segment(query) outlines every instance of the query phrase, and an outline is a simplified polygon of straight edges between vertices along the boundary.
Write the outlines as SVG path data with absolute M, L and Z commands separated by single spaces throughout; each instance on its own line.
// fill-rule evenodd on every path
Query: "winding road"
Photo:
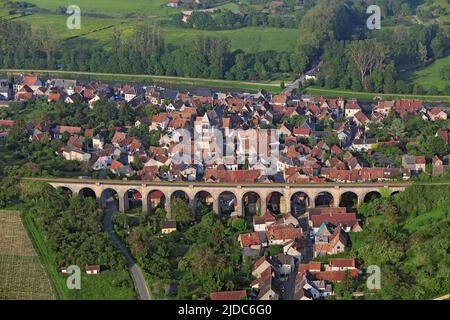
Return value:
M 138 296 L 139 300 L 150 300 L 150 296 L 143 274 L 141 270 L 129 253 L 125 246 L 121 243 L 113 233 L 112 222 L 112 218 L 113 214 L 117 211 L 116 205 L 114 200 L 111 196 L 111 198 L 107 200 L 107 208 L 105 216 L 103 222 L 103 228 L 105 232 L 109 235 L 109 238 L 113 244 L 125 257 L 127 266 L 132 277 Z

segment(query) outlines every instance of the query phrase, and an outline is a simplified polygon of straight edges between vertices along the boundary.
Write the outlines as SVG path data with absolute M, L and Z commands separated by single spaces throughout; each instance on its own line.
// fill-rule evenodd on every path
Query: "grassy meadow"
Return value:
M 402 94 L 389 94 L 377 93 L 361 92 L 357 92 L 349 90 L 337 89 L 330 89 L 314 87 L 309 87 L 305 89 L 305 93 L 317 96 L 330 97 L 336 97 L 340 96 L 346 98 L 355 98 L 365 100 L 373 100 L 377 97 L 381 97 L 384 99 L 416 99 L 437 102 L 446 102 L 450 101 L 450 96 L 440 96 L 424 95 Z
M 132 30 L 135 25 L 144 23 L 157 24 L 161 21 L 171 19 L 173 15 L 180 13 L 182 9 L 166 7 L 167 0 L 130 0 L 126 1 L 110 0 L 100 0 L 96 1 L 80 0 L 76 2 L 81 10 L 81 30 L 69 30 L 66 26 L 66 21 L 68 16 L 54 13 L 60 7 L 66 7 L 74 3 L 70 0 L 29 0 L 28 2 L 51 11 L 34 13 L 24 16 L 17 16 L 13 19 L 39 27 L 47 27 L 56 32 L 60 40 L 82 39 L 95 41 L 98 46 L 111 46 L 114 29 L 119 30 L 126 36 Z M 170 26 L 161 25 L 160 28 L 167 43 L 177 45 L 190 43 L 196 36 L 205 35 L 223 36 L 230 40 L 232 50 L 241 49 L 247 52 L 256 52 L 268 50 L 286 51 L 292 48 L 298 33 L 297 29 L 247 27 L 235 30 L 222 30 L 216 31 L 178 28 Z M 237 4 L 229 2 L 218 7 L 236 11 L 239 8 Z M 0 0 L 0 7 L 3 2 Z
M 441 90 L 446 86 L 450 85 L 450 80 L 442 80 L 440 76 L 440 71 L 443 66 L 450 66 L 450 56 L 440 59 L 438 59 L 429 65 L 425 67 L 409 71 L 405 73 L 402 77 L 407 81 L 412 81 L 412 83 L 420 85 L 427 89 L 433 86 Z

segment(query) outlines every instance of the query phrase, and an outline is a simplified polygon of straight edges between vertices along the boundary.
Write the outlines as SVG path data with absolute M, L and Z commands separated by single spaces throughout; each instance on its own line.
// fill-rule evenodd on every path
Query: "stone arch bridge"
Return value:
M 85 194 L 87 190 L 90 195 L 95 197 L 99 206 L 105 207 L 107 198 L 114 193 L 118 199 L 120 212 L 125 212 L 129 207 L 129 199 L 130 191 L 137 192 L 142 203 L 143 212 L 150 212 L 152 208 L 153 194 L 157 194 L 165 200 L 163 205 L 170 219 L 170 200 L 177 194 L 184 194 L 184 198 L 188 201 L 192 208 L 196 207 L 199 196 L 206 193 L 215 212 L 219 212 L 219 201 L 224 193 L 235 198 L 234 208 L 238 215 L 243 215 L 245 202 L 250 194 L 256 199 L 261 212 L 265 212 L 270 205 L 274 194 L 278 195 L 277 200 L 282 212 L 290 212 L 293 204 L 293 199 L 299 195 L 306 201 L 304 206 L 309 208 L 319 206 L 318 199 L 324 195 L 328 196 L 328 206 L 339 207 L 346 194 L 352 196 L 356 206 L 362 203 L 369 194 L 384 192 L 391 194 L 402 191 L 410 184 L 406 182 L 392 182 L 358 183 L 351 184 L 345 183 L 317 183 L 295 184 L 259 183 L 224 183 L 188 182 L 156 182 L 132 180 L 110 180 L 76 179 L 54 178 L 50 179 L 42 178 L 36 178 L 32 180 L 48 183 L 55 188 L 65 188 L 73 194 Z

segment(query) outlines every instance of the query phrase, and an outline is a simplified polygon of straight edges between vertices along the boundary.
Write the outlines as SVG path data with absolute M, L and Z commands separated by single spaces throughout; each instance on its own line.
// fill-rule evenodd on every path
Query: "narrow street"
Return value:
M 306 236 L 305 238 L 306 242 L 306 251 L 305 255 L 302 259 L 302 263 L 309 263 L 313 258 L 313 251 L 312 249 L 313 245 L 312 240 L 309 235 L 308 214 L 303 214 L 298 217 L 299 224 Z M 296 265 L 293 271 L 289 275 L 287 279 L 284 283 L 284 287 L 283 300 L 294 300 L 295 290 L 296 278 L 298 271 L 298 265 Z
M 133 279 L 134 284 L 138 295 L 139 300 L 150 300 L 150 296 L 142 271 L 128 252 L 126 248 L 117 238 L 113 233 L 112 222 L 112 216 L 117 210 L 115 202 L 113 198 L 107 199 L 107 207 L 105 216 L 103 222 L 103 229 L 108 235 L 113 244 L 125 257 L 127 266 Z

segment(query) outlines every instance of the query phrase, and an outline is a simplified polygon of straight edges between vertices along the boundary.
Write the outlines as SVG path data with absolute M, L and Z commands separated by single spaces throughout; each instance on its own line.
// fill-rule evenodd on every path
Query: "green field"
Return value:
M 450 56 L 446 57 L 435 61 L 427 67 L 409 71 L 402 75 L 402 78 L 415 84 L 422 85 L 426 90 L 433 86 L 441 90 L 446 86 L 450 85 L 450 80 L 445 80 L 445 81 L 440 78 L 440 71 L 443 66 L 450 66 Z
M 22 222 L 21 212 L 16 211 L 0 210 L 0 300 L 35 300 L 39 299 L 48 300 L 56 298 L 51 282 L 37 254 Z
M 136 300 L 136 295 L 133 289 L 133 283 L 127 270 L 109 270 L 101 272 L 99 275 L 87 275 L 82 272 L 81 281 L 81 290 L 74 290 L 70 292 L 71 294 L 70 298 L 74 300 Z
M 95 1 L 81 0 L 76 2 L 81 10 L 81 30 L 69 30 L 66 26 L 67 16 L 54 14 L 57 7 L 66 7 L 74 3 L 69 0 L 31 0 L 27 2 L 35 4 L 40 8 L 48 9 L 52 12 L 41 12 L 15 18 L 16 21 L 22 21 L 38 27 L 48 27 L 55 32 L 60 40 L 71 39 L 75 37 L 95 41 L 97 46 L 111 46 L 113 29 L 121 30 L 124 35 L 128 34 L 135 25 L 144 23 L 157 24 L 158 21 L 170 19 L 174 15 L 179 13 L 182 9 L 170 8 L 166 6 L 167 0 L 130 0 L 126 1 L 110 0 L 101 0 Z M 203 35 L 223 36 L 230 40 L 232 50 L 241 49 L 247 52 L 256 52 L 268 50 L 283 51 L 289 51 L 295 43 L 298 31 L 295 29 L 246 27 L 241 29 L 217 31 L 178 28 L 167 26 L 159 26 L 167 43 L 176 45 L 189 44 L 196 36 Z M 222 7 L 233 10 L 238 9 L 237 3 L 225 3 Z M 97 17 L 91 16 L 94 14 L 102 14 Z M 83 16 L 83 12 L 87 11 L 88 15 Z M 130 18 L 130 13 L 136 17 Z
M 402 94 L 385 94 L 377 93 L 357 92 L 349 90 L 337 89 L 330 89 L 311 87 L 305 89 L 306 93 L 313 95 L 327 97 L 337 97 L 341 96 L 345 98 L 355 98 L 365 100 L 373 100 L 377 97 L 380 97 L 384 99 L 416 99 L 428 101 L 439 102 L 450 102 L 450 96 L 438 96 L 424 95 Z
M 54 10 L 60 7 L 67 7 L 74 4 L 80 7 L 82 13 L 83 15 L 83 11 L 91 13 L 102 13 L 117 17 L 122 17 L 128 13 L 137 13 L 149 16 L 165 16 L 180 11 L 180 10 L 167 7 L 168 0 L 125 0 L 127 1 L 119 0 L 98 0 L 94 1 L 88 0 L 79 0 L 75 1 L 69 0 L 27 0 L 28 3 L 34 4 L 41 8 L 53 9 Z M 14 2 L 20 2 L 20 0 L 14 0 Z
M 442 209 L 435 209 L 433 210 L 422 214 L 416 217 L 409 219 L 404 226 L 404 227 L 408 232 L 412 233 L 425 226 L 428 225 L 433 222 L 433 220 L 437 219 L 440 217 L 444 216 L 448 216 L 448 212 L 447 212 Z
M 191 29 L 184 29 L 164 27 L 163 30 L 163 37 L 168 40 L 169 43 L 175 43 L 186 44 L 193 40 L 196 36 L 201 35 L 206 36 L 208 35 L 223 36 L 227 38 L 231 41 L 231 46 L 232 50 L 243 49 L 244 51 L 253 53 L 261 51 L 273 50 L 278 52 L 285 51 L 291 51 L 295 43 L 298 34 L 298 30 L 294 29 L 280 28 L 268 28 L 247 27 L 235 30 L 211 31 Z

